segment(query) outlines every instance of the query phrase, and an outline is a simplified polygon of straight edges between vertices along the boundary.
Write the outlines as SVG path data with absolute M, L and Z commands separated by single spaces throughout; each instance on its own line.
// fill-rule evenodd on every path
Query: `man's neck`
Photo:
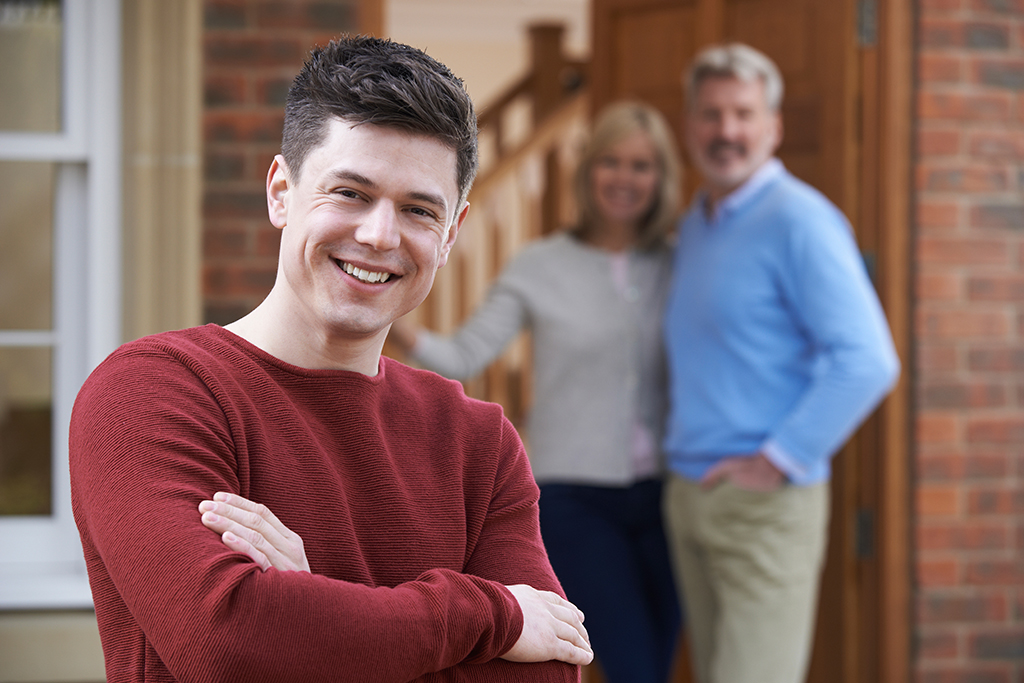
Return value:
M 353 371 L 369 376 L 378 374 L 380 357 L 387 334 L 387 328 L 372 337 L 355 339 L 336 335 L 314 329 L 300 323 L 290 324 L 286 320 L 272 314 L 272 305 L 267 300 L 243 318 L 224 326 L 228 330 L 281 361 L 303 368 Z

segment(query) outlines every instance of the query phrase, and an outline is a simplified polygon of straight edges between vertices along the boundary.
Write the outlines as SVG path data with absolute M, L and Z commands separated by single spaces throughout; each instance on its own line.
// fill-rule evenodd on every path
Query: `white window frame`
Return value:
M 78 390 L 88 373 L 120 343 L 122 335 L 122 266 L 121 9 L 120 0 L 65 0 L 62 7 L 62 131 L 53 134 L 0 131 L 0 161 L 48 161 L 58 165 L 54 218 L 54 310 L 52 330 L 0 331 L 0 347 L 24 346 L 49 347 L 53 352 L 52 514 L 47 516 L 2 516 L 0 524 L 0 609 L 63 609 L 93 606 L 80 543 L 71 508 L 67 444 L 71 409 Z

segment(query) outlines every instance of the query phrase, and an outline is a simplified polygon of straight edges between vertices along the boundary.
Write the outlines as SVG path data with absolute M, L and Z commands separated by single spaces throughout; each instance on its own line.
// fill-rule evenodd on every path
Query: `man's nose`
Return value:
M 381 251 L 397 248 L 400 242 L 400 230 L 394 205 L 389 202 L 379 201 L 365 214 L 364 219 L 357 228 L 355 234 L 356 241 Z
M 738 135 L 740 128 L 740 123 L 738 117 L 729 115 L 723 115 L 719 121 L 719 136 L 729 140 L 733 139 Z

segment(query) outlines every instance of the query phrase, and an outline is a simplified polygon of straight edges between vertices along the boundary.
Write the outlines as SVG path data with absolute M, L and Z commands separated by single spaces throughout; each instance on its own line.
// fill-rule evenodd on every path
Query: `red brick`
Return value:
M 918 585 L 924 587 L 954 586 L 958 584 L 960 579 L 960 569 L 959 562 L 951 557 L 942 559 L 919 559 L 916 563 L 915 572 Z
M 916 279 L 916 294 L 919 299 L 934 302 L 955 302 L 961 300 L 961 294 L 963 290 L 962 279 L 958 273 L 919 273 Z
M 204 0 L 203 6 L 204 10 L 204 28 L 208 30 L 219 30 L 242 29 L 247 25 L 247 0 Z
M 969 210 L 969 223 L 971 227 L 1007 229 L 1020 229 L 1024 224 L 1024 202 L 992 202 L 976 205 Z
M 994 593 L 986 595 L 949 593 L 945 592 L 930 591 L 918 599 L 917 614 L 919 623 L 966 623 L 998 621 L 1006 619 L 1009 612 L 1009 606 L 1005 595 Z
M 928 484 L 918 485 L 916 492 L 916 512 L 923 517 L 928 516 L 945 516 L 959 514 L 961 507 L 960 500 L 961 496 L 959 488 L 955 486 Z
M 257 27 L 276 31 L 292 29 L 309 29 L 313 27 L 335 34 L 351 30 L 355 23 L 355 2 L 345 1 L 294 2 L 287 3 L 275 2 L 262 2 L 254 4 L 254 22 Z
M 257 104 L 265 106 L 279 107 L 284 108 L 287 95 L 293 77 L 282 75 L 270 75 L 265 77 L 257 78 L 254 86 L 255 94 L 254 99 Z
M 242 180 L 245 176 L 245 154 L 237 150 L 214 149 L 207 152 L 204 161 L 204 177 L 208 186 L 214 183 L 235 181 Z
M 989 486 L 972 488 L 968 493 L 968 513 L 974 515 L 993 515 L 1018 516 L 1024 513 L 1024 488 L 1003 485 L 1005 486 Z
M 962 4 L 962 0 L 919 0 L 916 4 L 923 15 L 929 15 L 935 13 L 947 12 L 960 9 Z
M 219 229 L 207 225 L 203 237 L 203 253 L 205 258 L 241 257 L 249 254 L 249 231 L 242 226 L 238 226 Z
M 209 144 L 222 145 L 230 143 L 264 143 L 276 146 L 280 144 L 283 125 L 283 110 L 275 109 L 254 111 L 247 110 L 243 111 L 219 110 L 212 112 L 208 111 L 204 117 L 204 136 Z
M 917 548 L 922 551 L 935 550 L 953 551 L 958 550 L 1008 550 L 1012 548 L 1013 539 L 1007 522 L 998 520 L 988 521 L 958 521 L 941 522 L 927 521 L 920 524 L 917 530 Z
M 999 130 L 970 133 L 968 141 L 968 147 L 969 153 L 972 157 L 998 161 L 1017 162 L 1024 157 L 1024 131 Z
M 972 371 L 985 372 L 1024 372 L 1024 347 L 1015 345 L 997 346 L 973 348 L 967 353 L 968 369 Z
M 1006 338 L 1012 326 L 1008 315 L 1005 311 L 988 311 L 958 310 L 936 311 L 919 311 L 916 329 L 921 338 L 934 339 L 967 339 Z
M 922 198 L 918 196 L 915 219 L 918 227 L 922 230 L 955 228 L 961 224 L 961 208 L 959 204 L 954 202 Z
M 263 298 L 268 292 L 273 284 L 275 272 L 274 267 L 265 267 L 261 268 L 246 261 L 247 265 L 215 265 L 208 262 L 205 268 L 206 286 L 205 290 L 209 296 L 230 296 L 234 297 L 247 296 Z
M 1018 557 L 1009 559 L 967 561 L 965 569 L 965 583 L 973 585 L 983 585 L 994 586 L 998 585 L 1017 586 L 1024 584 L 1024 559 Z
M 946 48 L 962 47 L 964 43 L 964 32 L 965 28 L 963 22 L 952 18 L 940 18 L 940 19 L 924 17 L 919 23 L 918 30 L 919 36 L 918 40 L 922 49 L 926 50 L 930 49 L 935 50 Z
M 1005 123 L 1010 120 L 1012 98 L 1008 93 L 966 94 L 955 92 L 948 92 L 922 91 L 918 98 L 918 116 L 925 121 L 938 120 L 973 122 L 992 122 Z
M 233 67 L 243 71 L 250 71 L 256 68 L 281 67 L 290 69 L 296 74 L 300 69 L 309 48 L 302 36 L 285 36 L 281 34 L 265 32 L 257 34 L 218 31 L 214 32 L 207 31 L 204 38 L 204 62 L 212 68 Z
M 930 236 L 917 239 L 917 257 L 924 264 L 939 264 L 960 266 L 979 265 L 1010 265 L 1010 251 L 1006 240 Z
M 960 130 L 954 129 L 938 128 L 940 129 L 922 129 L 917 132 L 917 153 L 922 158 L 927 158 L 935 156 L 948 156 L 960 153 L 963 137 Z
M 262 256 L 276 258 L 280 249 L 281 231 L 271 226 L 268 222 L 266 227 L 258 232 L 256 236 L 256 245 L 255 254 Z
M 918 628 L 918 656 L 924 660 L 939 660 L 954 659 L 960 656 L 961 652 L 960 640 L 955 632 L 947 626 L 924 625 Z
M 226 74 L 216 75 L 207 75 L 204 80 L 204 103 L 207 108 L 215 108 L 227 106 L 239 106 L 247 101 L 247 82 L 244 76 L 235 71 Z
M 1014 626 L 1006 626 L 998 629 L 989 627 L 968 637 L 968 649 L 970 654 L 980 659 L 999 660 L 1024 660 L 1024 624 Z
M 987 58 L 977 60 L 972 66 L 972 81 L 990 87 L 1018 90 L 1024 89 L 1024 59 L 995 59 Z
M 966 470 L 966 457 L 961 453 L 953 453 L 945 452 L 931 453 L 919 448 L 915 461 L 916 465 L 915 476 L 919 482 L 957 482 L 962 479 Z
M 1024 417 L 1015 414 L 999 417 L 968 417 L 966 429 L 966 439 L 970 443 L 1014 444 L 1012 445 L 1024 444 Z
M 915 360 L 915 370 L 924 373 L 955 372 L 959 367 L 957 350 L 953 345 L 945 343 L 930 343 L 925 341 L 918 344 Z
M 1010 28 L 1006 22 L 969 21 L 963 23 L 963 47 L 985 50 L 990 49 L 1004 49 L 1010 46 Z
M 255 219 L 267 217 L 267 207 L 265 193 L 255 190 L 246 190 L 238 191 L 226 190 L 206 191 L 203 204 L 206 219 L 217 218 L 230 218 L 234 219 L 246 217 Z
M 1008 170 L 1005 166 L 952 164 L 918 164 L 917 175 L 917 189 L 928 192 L 993 193 L 1005 191 L 1010 185 Z
M 967 284 L 968 298 L 973 301 L 988 301 L 1017 302 L 1024 301 L 1024 275 L 1010 274 L 1001 274 L 999 275 L 975 276 L 969 278 Z
M 1011 14 L 1024 12 L 1024 0 L 970 0 L 968 6 L 970 10 L 977 12 L 990 12 L 998 14 Z
M 916 432 L 915 441 L 920 444 L 940 444 L 956 442 L 959 436 L 958 419 L 955 413 L 934 411 L 919 411 L 916 420 Z
M 954 83 L 961 81 L 964 73 L 962 60 L 958 57 L 948 53 L 936 52 L 921 52 L 918 57 L 918 75 L 920 82 L 924 84 L 947 83 Z
M 1003 407 L 1008 404 L 1006 388 L 1000 384 L 977 382 L 949 381 L 944 382 L 934 381 L 925 381 L 919 384 L 917 393 L 919 406 L 924 409 L 961 409 Z
M 917 683 L 1020 683 L 1011 679 L 1010 667 L 1006 665 L 978 664 L 958 664 L 954 666 L 932 667 L 922 667 L 918 673 Z
M 970 453 L 965 462 L 964 478 L 970 480 L 980 480 L 1005 477 L 1011 474 L 1012 466 L 1008 451 L 997 446 L 992 452 L 985 452 L 979 449 L 976 445 L 972 445 Z

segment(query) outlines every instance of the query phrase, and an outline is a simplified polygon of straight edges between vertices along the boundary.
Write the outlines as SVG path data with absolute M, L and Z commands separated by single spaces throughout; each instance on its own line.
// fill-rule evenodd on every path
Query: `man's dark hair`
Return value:
M 478 163 L 476 119 L 471 101 L 461 80 L 445 66 L 416 48 L 383 39 L 360 36 L 340 38 L 314 50 L 291 85 L 286 102 L 282 152 L 290 172 L 296 180 L 300 177 L 302 166 L 309 153 L 325 140 L 328 121 L 338 117 L 354 124 L 367 123 L 395 128 L 437 139 L 454 151 L 457 159 L 457 185 L 461 201 L 465 200 L 477 171 Z

